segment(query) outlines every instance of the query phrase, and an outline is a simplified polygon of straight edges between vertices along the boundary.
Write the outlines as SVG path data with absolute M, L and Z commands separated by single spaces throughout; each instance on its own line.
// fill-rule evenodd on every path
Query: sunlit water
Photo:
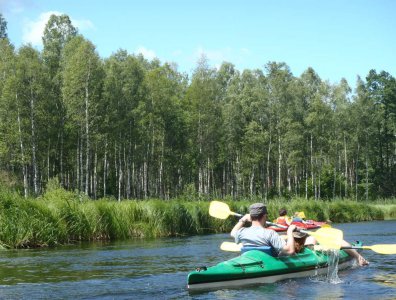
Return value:
M 339 281 L 337 284 L 324 280 L 314 280 L 310 278 L 289 280 L 272 284 L 236 289 L 227 289 L 191 294 L 186 289 L 186 279 L 188 272 L 199 266 L 210 266 L 236 255 L 219 251 L 221 241 L 230 240 L 226 234 L 142 241 L 131 241 L 116 243 L 102 243 L 76 245 L 51 249 L 17 250 L 0 251 L 0 299 L 265 299 L 396 299 L 396 255 L 380 255 L 368 250 L 363 253 L 370 262 L 370 266 L 362 268 L 358 267 L 338 272 Z M 347 224 L 338 224 L 334 226 L 344 231 L 345 237 L 348 241 L 362 240 L 366 245 L 389 243 L 396 243 L 396 221 L 384 221 Z

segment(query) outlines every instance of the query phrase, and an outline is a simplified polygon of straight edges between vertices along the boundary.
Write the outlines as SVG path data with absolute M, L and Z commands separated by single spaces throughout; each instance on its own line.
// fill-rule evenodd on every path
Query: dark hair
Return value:
M 307 235 L 304 235 L 300 237 L 297 237 L 293 235 L 294 236 L 295 246 L 295 252 L 298 253 L 302 252 L 305 246 L 305 241 L 307 237 Z
M 283 208 L 279 210 L 279 215 L 282 216 L 288 215 L 287 214 L 287 210 Z
M 266 213 L 262 213 L 258 215 L 251 215 L 251 220 L 253 221 L 257 221 L 261 219 L 265 214 L 266 216 Z

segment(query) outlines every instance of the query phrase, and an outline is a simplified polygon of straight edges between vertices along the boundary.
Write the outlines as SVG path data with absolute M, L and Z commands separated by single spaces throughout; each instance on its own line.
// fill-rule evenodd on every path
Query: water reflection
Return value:
M 387 273 L 385 274 L 379 274 L 374 276 L 373 281 L 381 285 L 382 285 L 396 289 L 396 274 L 391 274 Z

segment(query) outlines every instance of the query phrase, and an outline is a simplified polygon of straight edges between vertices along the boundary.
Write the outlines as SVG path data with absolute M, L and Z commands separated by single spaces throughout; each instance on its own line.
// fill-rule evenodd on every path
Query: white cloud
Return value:
M 154 51 L 146 48 L 143 46 L 139 46 L 135 51 L 136 54 L 141 54 L 147 59 L 151 60 L 157 57 Z
M 30 43 L 35 46 L 42 46 L 42 38 L 45 27 L 49 19 L 52 14 L 57 15 L 62 15 L 62 12 L 54 11 L 49 11 L 47 12 L 41 13 L 37 20 L 33 21 L 27 21 L 24 26 L 23 31 L 23 36 L 22 38 L 25 43 Z M 84 31 L 90 29 L 94 29 L 93 23 L 89 20 L 81 19 L 83 20 L 77 20 L 70 17 L 72 24 L 76 27 L 81 31 Z

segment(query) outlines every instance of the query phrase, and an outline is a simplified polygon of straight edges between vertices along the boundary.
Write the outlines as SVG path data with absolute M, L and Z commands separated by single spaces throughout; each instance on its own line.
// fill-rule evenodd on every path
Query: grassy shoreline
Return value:
M 118 202 L 111 199 L 91 200 L 81 195 L 60 189 L 54 189 L 35 199 L 24 199 L 17 194 L 7 191 L 0 191 L 0 248 L 21 248 L 53 246 L 73 243 L 81 241 L 118 240 L 133 238 L 149 238 L 173 236 L 180 236 L 226 232 L 230 230 L 236 220 L 231 217 L 226 220 L 218 220 L 208 215 L 209 201 L 187 201 L 179 199 L 167 201 L 157 199 L 145 200 L 126 200 Z M 304 211 L 308 218 L 320 221 L 329 220 L 336 222 L 353 222 L 396 218 L 396 204 L 395 200 L 369 203 L 346 200 L 318 201 L 301 199 L 287 200 L 278 199 L 267 202 L 270 219 L 275 218 L 278 210 L 282 207 L 287 208 L 289 212 Z M 240 201 L 227 201 L 233 211 L 245 213 L 253 200 L 242 200 Z

